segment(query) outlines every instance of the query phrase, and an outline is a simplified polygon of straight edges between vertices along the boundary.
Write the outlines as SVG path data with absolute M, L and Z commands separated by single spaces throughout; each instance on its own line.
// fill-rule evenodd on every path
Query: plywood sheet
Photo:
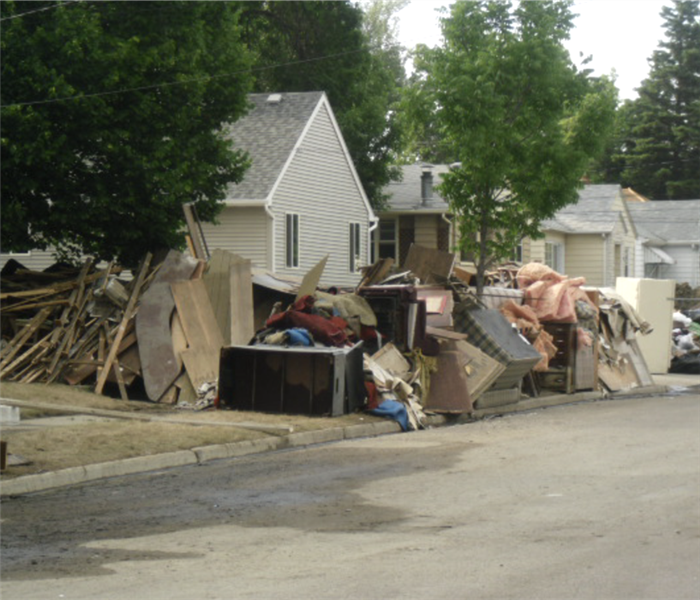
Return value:
M 231 270 L 233 265 L 250 262 L 240 256 L 222 249 L 215 249 L 207 265 L 203 278 L 216 320 L 219 326 L 225 345 L 231 345 Z
M 328 259 L 328 254 L 324 258 L 303 277 L 302 282 L 296 297 L 298 299 L 307 295 L 313 295 L 317 288 L 324 271 L 326 263 Z
M 255 333 L 253 298 L 253 289 L 251 267 L 251 261 L 236 262 L 230 266 L 230 315 L 231 327 L 229 336 L 231 345 L 247 345 Z
M 153 281 L 147 290 L 142 294 L 136 319 L 136 330 L 139 341 L 139 353 L 146 394 L 153 401 L 157 401 L 172 384 L 181 371 L 182 364 L 173 346 L 171 331 L 171 318 L 175 305 L 170 285 L 177 281 L 190 279 L 199 262 L 176 251 L 170 251 L 161 265 Z
M 423 283 L 440 283 L 449 278 L 452 273 L 456 261 L 456 257 L 454 254 L 434 249 L 412 244 L 409 249 L 408 255 L 404 264 L 404 268 L 409 270 L 415 274 Z
M 431 375 L 429 395 L 425 407 L 431 411 L 451 413 L 463 413 L 472 411 L 472 403 L 469 390 L 469 385 L 465 367 L 466 362 L 464 354 L 459 351 L 442 350 L 437 358 L 437 371 Z
M 181 354 L 187 373 L 195 390 L 205 383 L 214 381 L 218 379 L 219 363 L 219 352 L 209 348 L 190 347 Z
M 222 335 L 214 315 L 211 303 L 202 280 L 174 282 L 171 286 L 174 300 L 186 337 L 189 347 L 212 348 L 218 351 L 224 344 Z

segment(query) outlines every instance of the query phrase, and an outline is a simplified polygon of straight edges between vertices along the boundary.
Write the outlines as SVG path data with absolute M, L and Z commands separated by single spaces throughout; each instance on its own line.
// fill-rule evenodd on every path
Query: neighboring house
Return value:
M 218 225 L 202 224 L 208 247 L 225 249 L 252 260 L 253 265 L 281 275 L 301 277 L 325 256 L 329 255 L 321 282 L 328 285 L 351 286 L 360 280 L 359 268 L 370 263 L 369 250 L 370 230 L 376 219 L 355 169 L 325 93 L 320 92 L 253 94 L 248 97 L 253 105 L 249 113 L 231 126 L 230 131 L 235 147 L 247 151 L 252 162 L 241 183 L 229 186 Z
M 379 227 L 375 230 L 373 238 L 373 258 L 393 258 L 399 267 L 404 263 L 410 247 L 413 243 L 430 248 L 451 252 L 455 245 L 456 228 L 453 224 L 448 204 L 437 193 L 433 186 L 439 184 L 441 175 L 449 170 L 449 165 L 412 164 L 401 167 L 403 180 L 391 183 L 383 189 L 388 196 L 386 208 L 379 213 Z
M 635 249 L 637 233 L 619 185 L 586 185 L 579 193 L 579 202 L 562 208 L 553 218 L 542 222 L 543 239 L 523 241 L 523 260 L 527 262 L 534 261 L 542 262 L 563 274 L 573 277 L 585 277 L 587 286 L 614 286 L 617 276 L 634 277 Z
M 217 224 L 201 223 L 208 249 L 221 248 L 251 259 L 254 266 L 282 275 L 301 277 L 327 255 L 328 259 L 321 282 L 329 285 L 352 286 L 360 280 L 359 268 L 370 262 L 370 230 L 376 220 L 353 164 L 325 93 L 321 92 L 254 94 L 249 96 L 252 107 L 248 114 L 231 125 L 228 130 L 235 147 L 247 151 L 252 161 L 240 184 L 229 186 Z M 35 252 L 16 256 L 2 255 L 0 259 L 16 258 L 28 268 L 42 269 L 54 262 L 49 252 Z
M 637 196 L 633 198 L 628 196 L 627 204 L 639 233 L 638 248 L 638 269 L 640 276 L 656 279 L 672 279 L 679 283 L 687 283 L 694 287 L 700 286 L 700 200 L 652 201 Z

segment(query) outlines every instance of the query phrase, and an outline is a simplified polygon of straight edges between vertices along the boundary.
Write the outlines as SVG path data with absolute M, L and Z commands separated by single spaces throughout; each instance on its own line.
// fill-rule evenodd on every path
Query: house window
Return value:
M 396 260 L 397 232 L 397 221 L 393 219 L 386 220 L 382 219 L 379 224 L 378 231 L 378 259 L 390 258 Z
M 514 262 L 522 263 L 523 261 L 523 249 L 522 242 L 520 242 L 514 249 L 512 253 L 511 260 L 516 261 Z
M 299 268 L 299 215 L 288 213 L 286 216 L 286 266 L 289 268 Z
M 349 269 L 352 274 L 359 271 L 361 259 L 361 227 L 360 223 L 349 223 L 349 255 L 350 259 L 349 264 Z
M 545 264 L 560 273 L 564 274 L 564 249 L 561 243 L 545 241 Z

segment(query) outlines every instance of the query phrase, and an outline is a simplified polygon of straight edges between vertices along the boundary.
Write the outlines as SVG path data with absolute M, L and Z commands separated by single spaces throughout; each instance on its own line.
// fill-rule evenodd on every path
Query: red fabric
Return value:
M 289 310 L 273 316 L 267 320 L 266 325 L 273 328 L 280 329 L 286 329 L 297 327 L 307 329 L 315 340 L 325 344 L 340 347 L 344 346 L 347 341 L 347 336 L 344 331 L 327 319 L 318 315 L 310 314 L 296 310 Z
M 367 409 L 372 410 L 376 409 L 379 405 L 379 397 L 376 386 L 373 382 L 365 381 L 364 384 L 367 391 Z

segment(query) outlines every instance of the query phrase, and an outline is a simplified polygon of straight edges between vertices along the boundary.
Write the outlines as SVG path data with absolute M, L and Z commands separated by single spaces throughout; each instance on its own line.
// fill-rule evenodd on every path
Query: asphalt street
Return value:
M 464 598 L 503 599 L 698 599 L 700 590 L 700 394 L 690 390 L 658 396 L 595 401 L 531 411 L 450 427 L 345 441 L 121 477 L 2 500 L 2 596 L 4 600 L 64 598 L 85 599 L 311 599 Z

